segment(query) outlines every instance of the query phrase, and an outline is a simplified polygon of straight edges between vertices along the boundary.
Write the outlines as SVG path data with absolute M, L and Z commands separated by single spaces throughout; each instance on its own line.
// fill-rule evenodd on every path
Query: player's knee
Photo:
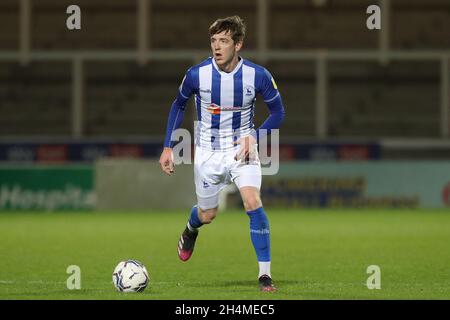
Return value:
M 214 209 L 200 210 L 199 215 L 199 217 L 202 223 L 204 224 L 208 224 L 212 222 L 212 221 L 216 216 L 217 212 L 217 208 L 212 208 Z
M 244 206 L 246 211 L 250 211 L 255 210 L 262 206 L 262 203 L 260 197 L 257 195 L 251 195 L 253 196 L 249 196 L 242 202 L 244 202 Z

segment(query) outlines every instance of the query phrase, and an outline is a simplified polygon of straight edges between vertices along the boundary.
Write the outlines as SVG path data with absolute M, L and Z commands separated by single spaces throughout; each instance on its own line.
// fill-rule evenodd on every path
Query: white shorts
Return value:
M 206 150 L 196 146 L 195 150 L 194 165 L 194 172 L 196 193 L 199 207 L 204 210 L 218 207 L 219 201 L 219 194 L 222 189 L 233 182 L 239 188 L 246 186 L 250 186 L 260 189 L 261 185 L 261 165 L 258 156 L 252 162 L 247 164 L 242 161 L 236 161 L 234 158 L 239 149 L 239 146 L 229 151 L 223 152 L 217 152 Z

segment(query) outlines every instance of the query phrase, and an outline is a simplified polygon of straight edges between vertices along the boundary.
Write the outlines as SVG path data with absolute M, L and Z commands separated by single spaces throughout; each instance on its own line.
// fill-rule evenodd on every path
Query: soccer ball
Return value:
M 140 262 L 136 260 L 127 260 L 119 262 L 119 263 L 114 270 L 112 277 L 113 283 L 116 289 L 121 292 L 142 292 L 147 286 L 149 282 L 149 277 L 148 272 L 145 266 Z

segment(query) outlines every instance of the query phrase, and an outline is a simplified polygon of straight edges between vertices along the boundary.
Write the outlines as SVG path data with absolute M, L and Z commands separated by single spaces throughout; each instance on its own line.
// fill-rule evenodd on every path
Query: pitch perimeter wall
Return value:
M 176 165 L 176 173 L 170 177 L 161 172 L 157 160 L 139 159 L 114 159 L 106 158 L 97 161 L 94 165 L 51 164 L 0 165 L 0 210 L 5 211 L 35 210 L 39 211 L 70 210 L 120 210 L 185 209 L 192 206 L 196 201 L 193 178 L 193 165 Z M 297 162 L 282 162 L 277 175 L 263 177 L 262 197 L 266 207 L 296 208 L 310 207 L 339 208 L 357 207 L 410 208 L 450 208 L 450 163 L 446 161 L 301 161 Z M 242 207 L 238 192 L 226 195 L 227 207 Z

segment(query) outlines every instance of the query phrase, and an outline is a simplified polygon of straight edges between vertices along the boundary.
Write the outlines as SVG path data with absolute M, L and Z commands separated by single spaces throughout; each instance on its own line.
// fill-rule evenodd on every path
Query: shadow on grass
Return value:
M 211 294 L 217 293 L 217 290 L 222 291 L 223 288 L 226 288 L 225 292 L 231 292 L 249 294 L 256 294 L 260 291 L 255 291 L 258 285 L 256 280 L 229 280 L 215 281 L 199 282 L 173 283 L 173 288 L 172 285 L 166 286 L 164 290 L 158 289 L 157 283 L 141 293 L 122 293 L 114 290 L 89 288 L 78 290 L 60 290 L 62 289 L 52 290 L 46 289 L 41 291 L 31 290 L 27 292 L 13 292 L 0 295 L 0 299 L 29 299 L 34 300 L 47 299 L 76 300 L 81 299 L 92 300 L 151 299 L 157 297 L 161 298 L 161 293 L 165 299 L 170 299 L 170 289 L 185 291 L 194 288 L 200 295 L 194 298 L 204 299 L 211 298 Z M 281 279 L 274 282 L 283 294 L 291 294 L 301 288 L 307 287 L 307 281 L 285 280 Z M 210 293 L 205 293 L 204 297 L 199 293 L 204 289 Z
M 42 288 L 41 290 L 36 288 L 20 291 L 16 290 L 9 292 L 0 292 L 0 300 L 9 299 L 13 300 L 16 299 L 33 299 L 31 300 L 47 299 L 77 300 L 79 299 L 96 300 L 127 299 L 152 299 L 156 296 L 163 294 L 165 292 L 159 287 L 152 284 L 142 292 L 137 293 L 135 292 L 118 292 L 111 284 L 111 287 L 92 287 L 82 288 L 79 290 L 73 290 L 65 289 L 60 287 L 56 288 Z M 176 285 L 174 282 L 173 286 L 175 289 Z
M 117 292 L 113 290 L 95 289 L 83 289 L 79 290 L 44 290 L 40 291 L 18 292 L 11 293 L 5 294 L 0 296 L 0 299 L 19 299 L 28 297 L 29 299 L 51 298 L 53 299 L 55 297 L 63 299 L 98 299 L 100 300 L 106 298 L 110 299 L 115 298 L 119 299 L 129 296 L 136 295 L 136 293 L 125 293 Z M 145 296 L 149 296 L 153 293 L 149 292 L 143 292 L 137 294 L 141 297 Z
M 189 284 L 189 286 L 196 287 L 203 287 L 201 288 L 210 287 L 253 287 L 257 284 L 257 280 L 227 280 L 223 281 L 216 281 L 196 283 Z M 306 281 L 286 280 L 274 280 L 274 284 L 279 287 L 294 286 L 304 286 L 306 283 Z

